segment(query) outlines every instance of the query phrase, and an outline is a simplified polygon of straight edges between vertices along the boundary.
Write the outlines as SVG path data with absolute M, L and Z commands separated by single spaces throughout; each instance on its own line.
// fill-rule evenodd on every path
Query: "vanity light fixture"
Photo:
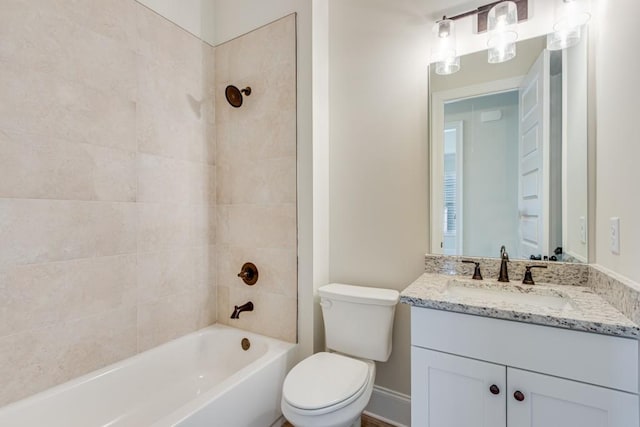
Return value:
M 495 1 L 451 17 L 443 16 L 442 20 L 437 21 L 434 27 L 435 42 L 431 54 L 431 63 L 435 63 L 435 72 L 440 75 L 452 74 L 460 70 L 460 59 L 457 53 L 455 27 L 455 20 L 476 16 L 477 33 L 482 33 L 488 30 L 489 34 L 488 47 L 488 62 L 493 63 L 505 62 L 515 57 L 516 51 L 516 41 L 518 37 L 515 27 L 518 21 L 525 21 L 528 17 L 528 0 L 516 0 L 512 1 Z
M 547 50 L 561 50 L 578 44 L 581 38 L 581 31 L 583 26 L 590 20 L 591 16 L 583 0 L 563 0 L 557 3 L 556 16 L 558 17 L 553 27 L 554 31 L 547 36 Z
M 488 62 L 493 64 L 505 62 L 512 59 L 516 56 L 516 42 L 518 34 L 515 28 L 518 21 L 517 6 L 513 1 L 504 1 L 492 7 L 488 15 L 488 25 L 489 38 L 487 43 L 488 49 Z
M 453 20 L 449 19 L 444 19 L 435 23 L 434 32 L 436 41 L 432 50 L 432 60 L 435 64 L 435 70 L 438 75 L 450 75 L 460 70 L 460 59 L 457 55 L 455 24 Z

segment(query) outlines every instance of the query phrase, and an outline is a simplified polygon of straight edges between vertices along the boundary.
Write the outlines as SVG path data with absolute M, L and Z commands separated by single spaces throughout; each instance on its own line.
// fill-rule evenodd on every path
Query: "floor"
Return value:
M 361 427 L 393 427 L 392 425 L 379 420 L 370 416 L 366 415 L 362 415 L 362 422 Z M 283 423 L 283 427 L 293 427 L 293 425 L 286 421 L 284 425 Z

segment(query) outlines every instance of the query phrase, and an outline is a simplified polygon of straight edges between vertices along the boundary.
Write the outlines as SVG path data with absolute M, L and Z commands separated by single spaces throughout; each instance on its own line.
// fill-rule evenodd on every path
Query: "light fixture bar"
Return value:
M 489 10 L 494 6 L 502 2 L 501 0 L 482 5 L 475 9 L 449 17 L 445 15 L 442 19 L 456 20 L 475 15 L 478 15 L 477 24 L 477 32 L 480 33 L 487 31 L 487 18 Z M 528 0 L 513 0 L 517 7 L 518 15 L 518 22 L 520 22 L 528 19 Z
M 498 1 L 495 1 L 495 2 L 484 5 L 472 10 L 456 15 L 452 17 L 443 16 L 443 20 L 445 19 L 456 20 L 464 18 L 470 16 L 476 15 L 486 11 L 488 12 L 494 5 L 496 5 L 502 1 L 502 0 Z

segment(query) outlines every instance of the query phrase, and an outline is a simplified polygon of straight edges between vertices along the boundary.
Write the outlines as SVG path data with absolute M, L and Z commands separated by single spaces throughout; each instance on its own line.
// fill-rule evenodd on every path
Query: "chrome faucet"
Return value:
M 239 316 L 241 312 L 248 311 L 253 311 L 254 307 L 252 302 L 250 301 L 240 306 L 234 306 L 234 310 L 230 318 L 233 319 L 239 319 Z
M 499 276 L 498 281 L 501 282 L 509 282 L 507 263 L 509 260 L 508 254 L 504 245 L 502 245 L 500 249 L 501 264 Z

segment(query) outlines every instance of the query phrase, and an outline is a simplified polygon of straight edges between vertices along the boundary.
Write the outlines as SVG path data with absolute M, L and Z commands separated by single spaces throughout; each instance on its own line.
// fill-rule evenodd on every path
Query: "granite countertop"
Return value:
M 517 281 L 502 283 L 489 279 L 478 281 L 463 276 L 425 273 L 410 285 L 401 294 L 399 302 L 416 306 L 515 321 L 630 338 L 638 338 L 640 334 L 640 327 L 627 318 L 588 287 L 544 284 L 524 285 Z M 527 299 L 517 294 L 527 294 L 538 300 L 537 304 L 526 303 Z

